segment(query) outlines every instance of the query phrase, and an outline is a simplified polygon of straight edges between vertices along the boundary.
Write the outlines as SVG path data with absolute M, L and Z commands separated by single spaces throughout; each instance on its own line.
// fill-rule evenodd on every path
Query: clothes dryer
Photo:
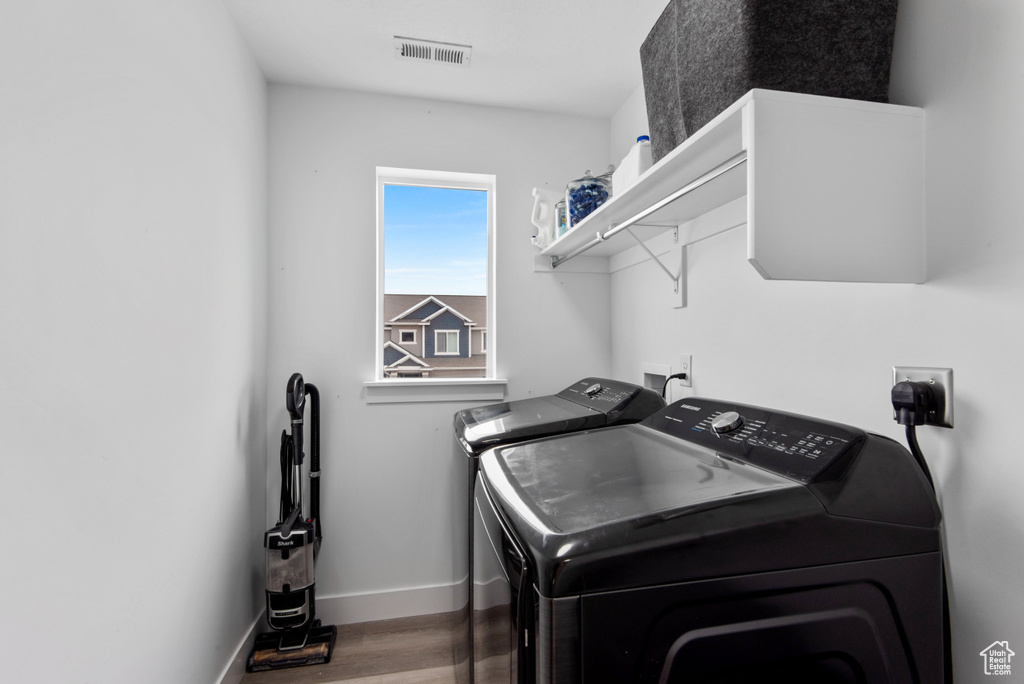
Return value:
M 467 494 L 465 504 L 460 509 L 467 512 L 456 521 L 456 564 L 466 569 L 466 579 L 461 588 L 466 607 L 465 627 L 455 649 L 456 670 L 460 684 L 473 679 L 472 651 L 474 620 L 483 618 L 475 610 L 474 591 L 471 585 L 473 546 L 475 536 L 473 502 L 479 454 L 490 448 L 547 436 L 564 434 L 638 422 L 663 408 L 666 403 L 658 393 L 637 385 L 604 378 L 588 377 L 575 382 L 556 394 L 466 409 L 456 413 L 453 420 L 456 459 L 465 462 L 458 470 L 466 473 L 464 488 Z
M 529 682 L 555 683 L 645 682 L 928 683 L 943 681 L 943 579 L 939 507 L 924 474 L 909 452 L 895 441 L 848 426 L 758 407 L 700 399 L 685 399 L 637 424 L 534 441 L 490 450 L 481 456 L 475 506 L 486 541 L 477 545 L 475 573 L 502 578 L 505 630 L 493 644 L 474 647 L 491 655 L 477 684 Z

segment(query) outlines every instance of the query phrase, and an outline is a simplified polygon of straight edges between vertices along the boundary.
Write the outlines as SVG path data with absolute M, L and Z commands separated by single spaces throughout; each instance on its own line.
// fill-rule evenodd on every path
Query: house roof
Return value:
M 407 361 L 425 369 L 432 367 L 427 362 L 412 354 L 406 350 L 392 342 L 388 341 L 384 346 L 385 349 L 392 348 L 404 355 L 396 361 L 386 365 L 386 368 L 392 368 L 407 367 Z
M 486 354 L 475 354 L 471 357 L 444 356 L 430 357 L 428 361 L 429 365 L 432 369 L 461 368 L 472 369 L 486 369 Z
M 400 352 L 404 355 L 394 362 L 385 365 L 385 369 L 394 370 L 400 368 L 409 368 L 415 366 L 425 370 L 430 370 L 451 368 L 486 369 L 486 354 L 476 354 L 471 358 L 459 357 L 433 357 L 428 361 L 420 358 L 392 342 L 388 341 L 384 346 L 385 350 L 390 347 Z
M 432 301 L 444 308 L 445 306 L 453 313 L 480 328 L 486 327 L 487 301 L 486 296 L 478 295 L 430 295 L 384 294 L 384 303 L 383 320 L 390 324 L 399 324 L 406 322 L 417 325 L 423 323 L 425 319 L 411 319 L 404 321 L 402 319 Z

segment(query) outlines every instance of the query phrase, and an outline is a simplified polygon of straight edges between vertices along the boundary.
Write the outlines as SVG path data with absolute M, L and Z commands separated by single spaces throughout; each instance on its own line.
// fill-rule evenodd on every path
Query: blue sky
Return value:
M 384 212 L 385 294 L 435 294 L 486 295 L 487 216 L 485 191 L 415 186 L 384 185 Z

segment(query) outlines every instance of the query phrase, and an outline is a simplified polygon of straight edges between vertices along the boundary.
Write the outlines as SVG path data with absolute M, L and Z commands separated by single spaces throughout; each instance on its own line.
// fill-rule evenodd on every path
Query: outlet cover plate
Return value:
M 923 367 L 893 366 L 893 385 L 902 381 L 921 382 L 928 383 L 935 393 L 939 404 L 938 410 L 934 415 L 930 414 L 926 419 L 926 424 L 949 428 L 953 428 L 953 370 L 949 368 Z
M 688 376 L 684 379 L 679 379 L 678 381 L 681 386 L 692 387 L 692 355 L 687 354 L 680 357 L 679 370 L 676 372 L 685 372 Z

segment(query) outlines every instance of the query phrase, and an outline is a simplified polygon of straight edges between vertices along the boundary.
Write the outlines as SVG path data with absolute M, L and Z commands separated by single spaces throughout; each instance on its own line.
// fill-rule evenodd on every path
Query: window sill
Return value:
M 409 379 L 377 380 L 364 382 L 364 396 L 366 403 L 403 403 L 459 401 L 499 401 L 504 400 L 508 379 L 476 378 L 426 379 Z

